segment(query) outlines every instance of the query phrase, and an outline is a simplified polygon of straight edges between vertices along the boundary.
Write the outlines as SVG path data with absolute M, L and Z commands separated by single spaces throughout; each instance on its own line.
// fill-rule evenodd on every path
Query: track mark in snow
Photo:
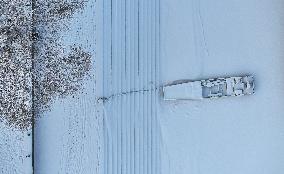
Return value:
M 159 137 L 157 113 L 157 109 L 159 94 L 159 45 L 159 0 L 132 0 L 125 0 L 121 1 L 115 0 L 108 0 L 104 2 L 104 87 L 103 97 L 98 99 L 108 102 L 104 102 L 105 146 L 105 174 L 110 174 L 114 173 L 121 174 L 159 174 Z
M 201 27 L 202 35 L 203 42 L 205 51 L 208 57 L 209 55 L 209 49 L 208 47 L 206 38 L 205 33 L 204 23 L 203 18 L 201 12 L 201 5 L 199 0 L 198 2 L 198 13 Z
M 210 54 L 206 37 L 204 20 L 203 19 L 201 9 L 201 2 L 198 0 L 192 0 L 192 16 L 193 26 L 195 44 L 196 58 L 198 63 L 199 61 L 200 71 L 200 75 L 201 77 L 204 71 L 204 59 L 209 56 L 210 56 Z
M 98 100 L 99 101 L 101 100 L 105 102 L 109 101 L 109 100 L 114 98 L 116 97 L 120 97 L 131 94 L 136 93 L 152 92 L 160 89 L 160 87 L 158 88 L 157 87 L 150 89 L 146 89 L 136 90 L 125 92 L 121 92 L 117 94 L 112 94 L 111 96 L 105 97 L 99 97 Z

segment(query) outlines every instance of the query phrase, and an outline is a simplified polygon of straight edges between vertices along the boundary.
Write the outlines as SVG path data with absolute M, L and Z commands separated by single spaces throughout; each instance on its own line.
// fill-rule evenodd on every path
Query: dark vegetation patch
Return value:
M 79 45 L 73 45 L 67 46 L 62 43 L 62 31 L 67 31 L 70 24 L 70 20 L 75 13 L 80 12 L 84 9 L 86 2 L 82 0 L 44 0 L 36 1 L 33 5 L 31 0 L 2 0 L 0 3 L 0 121 L 5 123 L 11 127 L 21 130 L 25 130 L 31 128 L 34 117 L 40 115 L 45 111 L 49 110 L 51 104 L 55 99 L 59 97 L 63 98 L 69 95 L 75 95 L 82 89 L 83 81 L 86 78 L 91 67 L 91 54 Z

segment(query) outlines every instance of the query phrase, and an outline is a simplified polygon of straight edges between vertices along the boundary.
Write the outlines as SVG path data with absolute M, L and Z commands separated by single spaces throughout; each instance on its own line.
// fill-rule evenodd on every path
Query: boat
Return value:
M 255 86 L 254 81 L 254 77 L 250 75 L 235 77 L 215 78 L 202 80 L 198 80 L 194 81 L 186 80 L 177 81 L 171 84 L 165 85 L 163 88 L 163 94 L 164 100 L 192 100 L 211 99 L 228 97 L 235 96 L 239 96 L 250 95 L 254 93 L 254 88 Z

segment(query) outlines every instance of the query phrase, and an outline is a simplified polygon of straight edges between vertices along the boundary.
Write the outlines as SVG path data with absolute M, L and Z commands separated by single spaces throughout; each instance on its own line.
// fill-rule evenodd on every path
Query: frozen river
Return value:
M 91 62 L 88 75 L 77 94 L 63 97 L 55 97 L 49 105 L 48 110 L 40 114 L 33 131 L 16 132 L 1 124 L 0 139 L 1 154 L 0 171 L 7 173 L 30 173 L 33 167 L 36 174 L 165 174 L 282 174 L 284 159 L 284 67 L 284 0 L 215 0 L 105 0 L 101 1 L 89 0 L 82 11 L 74 13 L 67 23 L 68 30 L 62 31 L 61 46 L 79 45 L 91 55 Z M 215 99 L 176 101 L 163 101 L 162 86 L 177 80 L 195 80 L 245 75 L 252 75 L 255 79 L 255 94 L 238 97 Z M 182 92 L 178 95 L 183 96 Z

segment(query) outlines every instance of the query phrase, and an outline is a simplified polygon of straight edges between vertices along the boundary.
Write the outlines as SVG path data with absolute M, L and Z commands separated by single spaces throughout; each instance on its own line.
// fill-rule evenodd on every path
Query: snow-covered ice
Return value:
M 283 0 L 265 0 L 261 1 L 251 0 L 226 1 L 222 0 L 217 1 L 203 0 L 180 0 L 176 1 L 161 0 L 161 79 L 165 83 L 181 79 L 204 79 L 208 77 L 237 76 L 244 73 L 253 75 L 255 79 L 255 95 L 228 98 L 216 100 L 188 101 L 161 101 L 159 116 L 161 121 L 163 149 L 162 156 L 162 174 L 174 173 L 185 174 L 228 174 L 264 174 L 271 173 L 280 174 L 284 169 L 284 153 L 283 149 L 284 141 L 284 104 L 284 74 L 283 70 L 284 62 L 283 56 L 284 34 L 283 8 L 284 4 Z

